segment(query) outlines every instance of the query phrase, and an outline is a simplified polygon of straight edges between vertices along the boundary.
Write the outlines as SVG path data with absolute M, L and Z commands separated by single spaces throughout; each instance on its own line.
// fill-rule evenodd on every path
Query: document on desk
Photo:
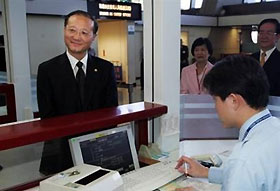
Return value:
M 159 191 L 173 191 L 177 188 L 192 187 L 196 190 L 194 191 L 219 191 L 221 190 L 221 186 L 222 185 L 209 183 L 204 180 L 183 176 L 182 176 L 165 185 L 158 189 L 156 190 Z

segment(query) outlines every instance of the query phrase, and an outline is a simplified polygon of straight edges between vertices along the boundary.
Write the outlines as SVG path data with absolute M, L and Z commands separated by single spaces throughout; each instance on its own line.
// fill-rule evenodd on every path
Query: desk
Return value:
M 158 189 L 160 191 L 173 191 L 176 189 L 174 188 L 190 186 L 194 187 L 197 191 L 220 191 L 221 189 L 221 185 L 208 183 L 204 180 L 195 178 L 192 178 L 183 176 L 166 185 Z M 39 191 L 39 187 L 37 186 L 35 187 L 30 189 L 24 190 L 27 191 Z
M 234 146 L 238 141 L 237 139 L 233 139 L 229 140 L 191 140 L 181 141 L 180 144 L 180 152 L 179 150 L 180 156 L 182 155 L 191 156 L 205 154 L 217 154 L 232 150 Z
M 177 188 L 191 187 L 195 188 L 196 191 L 220 191 L 221 189 L 221 185 L 217 184 L 208 183 L 207 179 L 194 178 L 183 176 L 158 189 L 160 191 L 173 191 Z
M 158 189 L 160 191 L 175 191 L 173 190 L 179 186 L 177 185 L 181 185 L 183 187 L 187 186 L 191 186 L 197 189 L 197 191 L 220 191 L 221 189 L 221 185 L 214 184 L 202 182 L 200 179 L 189 178 L 185 177 L 181 177 L 179 178 L 173 182 L 165 186 Z M 25 190 L 26 191 L 39 191 L 39 187 L 37 185 L 37 187 Z
M 27 122 L 24 123 L 4 125 L 0 128 L 0 151 L 44 141 L 81 133 L 101 130 L 126 122 L 135 121 L 137 128 L 136 140 L 138 145 L 143 144 L 148 144 L 148 120 L 150 119 L 167 113 L 167 106 L 145 102 L 140 102 L 131 104 L 123 105 L 116 107 L 108 108 L 92 111 L 57 117 L 46 119 Z M 5 190 L 23 190 L 32 188 L 38 185 L 40 180 L 35 180 L 29 183 L 11 188 Z
M 224 161 L 226 157 L 220 155 L 222 153 L 232 150 L 234 146 L 238 141 L 237 139 L 233 139 L 231 140 L 191 140 L 181 141 L 180 144 L 180 156 L 183 155 L 191 156 L 205 154 L 219 154 L 220 158 L 221 157 Z M 198 191 L 220 191 L 221 189 L 221 185 L 209 183 L 207 179 L 195 178 L 188 177 L 184 176 L 181 177 L 164 186 L 160 188 L 159 187 L 159 191 L 174 191 L 175 188 L 190 186 L 195 188 Z

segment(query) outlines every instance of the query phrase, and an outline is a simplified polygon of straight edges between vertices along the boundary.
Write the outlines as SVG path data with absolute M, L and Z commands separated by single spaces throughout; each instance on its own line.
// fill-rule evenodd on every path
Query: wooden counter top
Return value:
M 99 130 L 119 124 L 132 121 L 140 121 L 138 122 L 144 121 L 144 125 L 146 120 L 150 118 L 159 116 L 163 114 L 167 113 L 167 106 L 152 103 L 144 102 L 140 102 L 136 103 L 124 105 L 116 107 L 108 108 L 87 112 L 80 113 L 35 121 L 23 123 L 4 126 L 0 127 L 0 150 L 4 150 L 34 143 L 53 139 L 66 136 L 73 135 L 85 132 Z M 142 137 L 144 135 L 140 133 Z

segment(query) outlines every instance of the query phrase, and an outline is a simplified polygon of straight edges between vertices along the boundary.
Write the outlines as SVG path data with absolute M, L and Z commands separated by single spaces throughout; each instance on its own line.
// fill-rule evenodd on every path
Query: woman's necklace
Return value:
M 196 69 L 197 82 L 198 86 L 198 94 L 201 94 L 202 89 L 201 85 L 202 87 L 202 83 L 206 72 L 206 64 L 203 69 L 202 76 L 200 80 L 199 79 L 198 69 Z

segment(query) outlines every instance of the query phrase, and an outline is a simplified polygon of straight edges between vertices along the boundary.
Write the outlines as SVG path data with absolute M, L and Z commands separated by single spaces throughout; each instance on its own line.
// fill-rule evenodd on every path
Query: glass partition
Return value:
M 218 118 L 215 108 L 214 101 L 210 95 L 181 95 L 180 98 L 180 140 L 206 139 L 237 139 L 240 131 L 236 128 L 223 128 L 221 123 Z M 268 109 L 269 109 L 273 116 L 280 117 L 280 97 L 270 96 L 269 99 Z
M 42 142 L 39 143 L 33 144 L 6 150 L 0 152 L 0 163 L 3 168 L 0 172 L 0 190 L 4 190 L 18 185 L 33 181 L 44 177 L 40 174 L 39 169 L 40 162 L 43 144 Z
M 280 97 L 272 96 L 270 96 L 269 99 L 268 109 L 269 109 L 272 115 L 279 118 L 280 116 Z
M 238 130 L 235 128 L 223 128 L 221 123 L 218 118 L 215 108 L 214 101 L 210 95 L 193 95 L 181 95 L 180 98 L 180 140 L 203 139 L 233 139 L 238 137 Z

